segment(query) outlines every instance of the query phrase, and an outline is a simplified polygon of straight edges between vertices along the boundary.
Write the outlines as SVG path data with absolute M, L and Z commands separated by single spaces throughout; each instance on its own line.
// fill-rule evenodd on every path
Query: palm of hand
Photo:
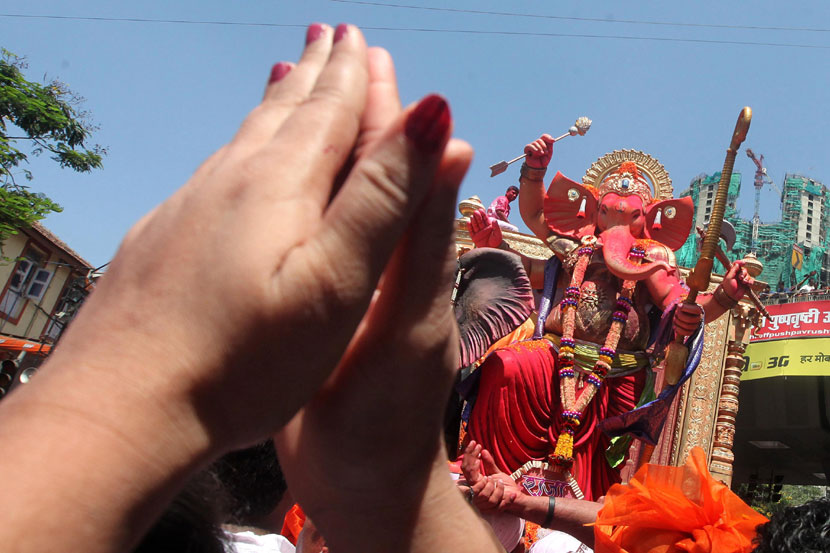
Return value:
M 205 162 L 184 187 L 130 230 L 106 277 L 85 308 L 101 315 L 80 320 L 73 333 L 101 336 L 102 349 L 92 362 L 102 373 L 121 363 L 122 373 L 151 398 L 156 390 L 172 388 L 194 405 L 203 427 L 224 448 L 245 444 L 271 433 L 287 422 L 331 374 L 362 321 L 368 333 L 373 323 L 364 320 L 372 295 L 393 251 L 420 208 L 419 218 L 441 230 L 424 231 L 433 241 L 408 254 L 426 256 L 431 275 L 441 274 L 451 230 L 455 193 L 471 156 L 469 148 L 453 141 L 444 154 L 449 132 L 448 114 L 435 113 L 443 100 L 431 102 L 432 113 L 419 120 L 443 122 L 444 126 L 416 130 L 431 140 L 430 145 L 413 143 L 397 98 L 391 59 L 379 49 L 368 52 L 361 33 L 352 26 L 338 42 L 332 42 L 333 30 L 325 26 L 322 37 L 308 44 L 299 64 L 285 77 L 267 87 L 264 102 L 249 115 L 234 139 Z M 446 340 L 453 332 L 449 316 L 434 322 Z M 359 150 L 350 171 L 344 177 L 341 170 L 356 145 Z M 122 341 L 106 340 L 112 328 L 125 328 Z M 142 363 L 127 367 L 124 352 L 135 352 Z M 390 285 L 415 285 L 405 278 L 388 277 Z M 67 354 L 73 349 L 72 331 L 62 345 Z M 183 227 L 193 230 L 187 235 L 172 232 Z M 424 294 L 436 290 L 421 285 Z

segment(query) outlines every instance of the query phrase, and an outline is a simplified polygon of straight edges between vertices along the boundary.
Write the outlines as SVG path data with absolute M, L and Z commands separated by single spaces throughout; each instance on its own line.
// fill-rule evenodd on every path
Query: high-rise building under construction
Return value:
M 741 259 L 746 253 L 753 252 L 765 266 L 758 279 L 769 283 L 774 291 L 781 282 L 785 288 L 794 287 L 815 271 L 813 278 L 820 287 L 830 286 L 830 193 L 827 187 L 814 179 L 796 174 L 786 174 L 780 196 L 781 206 L 781 221 L 770 223 L 756 223 L 756 237 L 753 244 L 753 221 L 738 217 L 736 203 L 741 187 L 741 174 L 733 173 L 729 187 L 727 204 L 724 218 L 734 226 L 736 233 L 736 241 L 732 251 L 727 253 L 730 259 Z M 718 171 L 711 176 L 703 174 L 693 179 L 688 190 L 684 191 L 680 196 L 690 196 L 695 204 L 695 225 L 703 228 L 708 221 L 721 175 Z M 680 266 L 693 267 L 698 257 L 699 239 L 696 232 L 692 232 L 686 243 L 676 254 Z M 724 268 L 716 263 L 715 270 L 722 273 Z

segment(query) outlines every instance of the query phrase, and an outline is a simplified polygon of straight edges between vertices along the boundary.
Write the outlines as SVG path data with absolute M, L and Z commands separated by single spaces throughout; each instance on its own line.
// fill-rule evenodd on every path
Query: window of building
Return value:
M 52 272 L 40 266 L 45 256 L 39 251 L 29 248 L 24 253 L 22 257 L 18 262 L 8 282 L 6 291 L 0 299 L 0 315 L 8 319 L 18 319 L 24 308 L 29 297 L 39 302 L 45 292 L 52 277 Z
M 49 271 L 49 270 L 38 268 L 34 274 L 28 287 L 26 292 L 26 296 L 36 301 L 40 301 L 42 298 L 54 273 Z

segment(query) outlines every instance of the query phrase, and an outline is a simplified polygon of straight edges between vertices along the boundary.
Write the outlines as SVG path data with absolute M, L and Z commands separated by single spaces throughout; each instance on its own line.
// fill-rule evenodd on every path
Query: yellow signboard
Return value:
M 830 338 L 799 338 L 797 339 L 777 340 L 753 343 L 748 346 L 744 357 L 745 363 L 742 374 L 742 381 L 779 376 L 830 376 Z

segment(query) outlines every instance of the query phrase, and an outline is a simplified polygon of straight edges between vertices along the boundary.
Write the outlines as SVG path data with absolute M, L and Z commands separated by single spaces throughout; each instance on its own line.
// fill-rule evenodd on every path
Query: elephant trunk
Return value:
M 630 259 L 631 248 L 635 243 L 636 239 L 631 233 L 627 226 L 621 225 L 607 229 L 600 234 L 604 261 L 612 274 L 624 280 L 642 280 L 661 270 L 670 271 L 669 265 L 661 261 L 655 261 L 639 263 Z

